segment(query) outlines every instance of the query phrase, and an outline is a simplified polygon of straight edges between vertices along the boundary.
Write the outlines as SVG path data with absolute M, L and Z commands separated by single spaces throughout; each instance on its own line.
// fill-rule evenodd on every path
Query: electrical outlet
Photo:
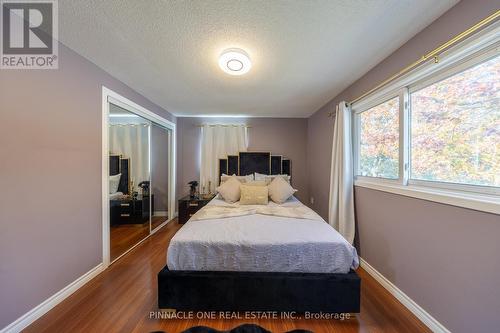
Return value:
M 314 204 L 314 197 L 310 197 L 310 203 L 313 204 Z

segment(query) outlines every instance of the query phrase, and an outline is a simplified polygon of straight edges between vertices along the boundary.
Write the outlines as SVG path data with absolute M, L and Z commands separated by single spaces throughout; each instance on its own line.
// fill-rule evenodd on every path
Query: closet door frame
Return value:
M 147 109 L 102 85 L 102 189 L 102 262 L 105 269 L 110 265 L 110 224 L 109 183 L 108 179 L 109 167 L 109 130 L 108 126 L 109 120 L 109 104 L 112 103 L 163 127 L 170 131 L 170 137 L 168 150 L 169 154 L 168 158 L 169 162 L 168 197 L 168 220 L 158 227 L 142 240 L 125 252 L 122 256 L 134 248 L 163 226 L 175 218 L 175 206 L 176 202 L 175 198 L 176 162 L 176 124 Z

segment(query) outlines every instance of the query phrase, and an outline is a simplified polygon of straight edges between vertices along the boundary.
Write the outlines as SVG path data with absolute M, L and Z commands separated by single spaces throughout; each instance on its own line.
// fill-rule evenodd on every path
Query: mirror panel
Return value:
M 151 193 L 150 150 L 151 146 L 150 142 L 151 122 L 148 120 L 111 103 L 110 102 L 108 123 L 109 129 L 109 185 L 110 217 L 110 258 L 112 262 L 150 234 L 151 226 L 151 208 L 152 202 Z
M 169 186 L 168 182 L 169 178 L 169 151 L 171 136 L 171 131 L 155 123 L 151 124 L 151 195 L 152 209 L 151 230 L 155 230 L 168 220 L 169 198 Z

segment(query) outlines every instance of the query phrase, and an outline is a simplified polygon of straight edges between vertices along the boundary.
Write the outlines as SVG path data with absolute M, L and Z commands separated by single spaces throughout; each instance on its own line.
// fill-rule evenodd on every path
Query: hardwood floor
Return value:
M 112 226 L 110 229 L 110 255 L 111 261 L 113 261 L 143 239 L 149 235 L 150 231 L 149 223 L 147 222 L 143 224 L 127 224 Z M 151 229 L 153 230 L 167 220 L 167 216 L 153 216 L 151 220 Z
M 168 220 L 168 217 L 166 216 L 153 216 L 151 220 L 151 226 L 152 230 L 156 229 L 159 226 L 164 222 Z
M 430 332 L 421 322 L 362 269 L 358 270 L 362 283 L 361 313 L 354 315 L 349 320 L 312 320 L 300 319 L 294 320 L 270 319 L 248 320 L 229 319 L 225 320 L 219 319 L 184 320 L 180 319 L 149 319 L 150 311 L 157 311 L 157 273 L 166 265 L 166 250 L 170 239 L 181 226 L 176 221 L 172 221 L 133 250 L 113 264 L 109 268 L 31 325 L 24 331 L 29 332 L 143 332 L 164 331 L 169 333 L 180 332 L 193 326 L 203 325 L 226 331 L 244 323 L 255 323 L 273 332 L 284 332 L 295 329 L 305 329 L 316 332 Z
M 113 261 L 143 239 L 149 235 L 150 231 L 149 223 L 145 223 L 143 224 L 126 224 L 114 226 L 110 227 L 110 255 L 111 261 Z

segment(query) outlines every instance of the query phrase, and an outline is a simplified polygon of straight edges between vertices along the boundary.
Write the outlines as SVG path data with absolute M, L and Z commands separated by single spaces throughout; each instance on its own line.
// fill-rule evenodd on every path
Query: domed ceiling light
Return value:
M 250 59 L 248 55 L 244 50 L 238 49 L 226 49 L 219 57 L 219 65 L 222 70 L 227 73 L 231 75 L 242 75 L 248 72 L 251 68 L 251 63 Z

